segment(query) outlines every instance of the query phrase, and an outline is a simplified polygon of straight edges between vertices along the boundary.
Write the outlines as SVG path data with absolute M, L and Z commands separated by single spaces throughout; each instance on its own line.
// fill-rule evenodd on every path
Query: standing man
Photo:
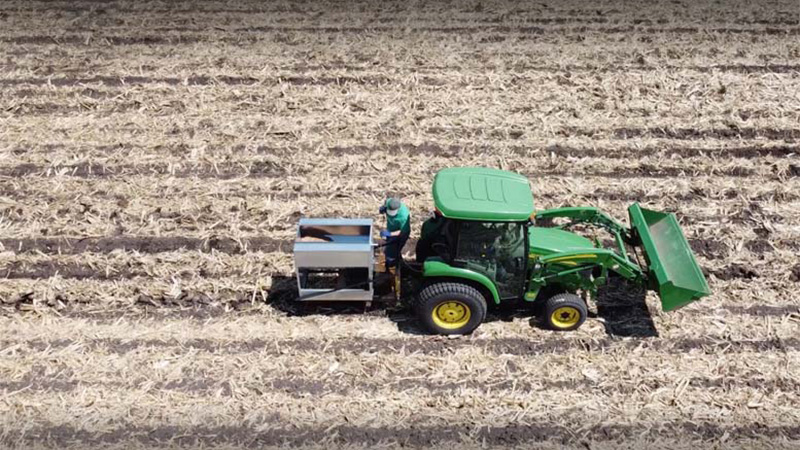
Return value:
M 408 208 L 399 199 L 393 198 L 389 198 L 384 205 L 379 208 L 379 212 L 386 215 L 387 225 L 387 230 L 381 231 L 380 235 L 386 242 L 384 249 L 387 267 L 392 267 L 397 265 L 401 256 L 402 248 L 406 243 L 410 235 L 410 213 Z

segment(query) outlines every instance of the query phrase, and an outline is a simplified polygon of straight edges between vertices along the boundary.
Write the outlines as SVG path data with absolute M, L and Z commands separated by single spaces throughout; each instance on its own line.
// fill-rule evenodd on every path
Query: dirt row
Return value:
M 514 21 L 515 25 L 498 25 L 507 22 L 500 16 L 479 21 L 469 17 L 450 17 L 446 19 L 448 23 L 469 25 L 460 28 L 435 26 L 438 17 L 417 18 L 410 29 L 424 31 L 448 31 L 454 29 L 484 31 L 494 31 L 502 33 L 529 32 L 531 25 L 602 24 L 617 25 L 617 28 L 576 27 L 574 32 L 587 32 L 597 29 L 601 32 L 619 30 L 619 26 L 627 26 L 638 32 L 649 31 L 689 33 L 701 27 L 655 27 L 643 28 L 644 25 L 667 25 L 677 21 L 666 18 L 657 19 L 625 17 L 524 17 Z M 407 22 L 407 17 L 397 16 L 386 16 L 378 13 L 371 17 L 369 23 L 361 27 L 351 27 L 346 20 L 328 20 L 323 24 L 306 18 L 287 15 L 269 18 L 269 26 L 230 26 L 222 20 L 218 22 L 227 26 L 215 28 L 215 31 L 230 33 L 251 33 L 279 31 L 306 32 L 320 29 L 329 30 L 340 29 L 344 31 L 389 31 L 404 29 L 401 24 Z M 744 31 L 770 31 L 782 29 L 790 31 L 800 24 L 799 20 L 789 17 L 775 17 L 768 19 L 739 18 L 732 21 L 720 20 L 707 23 L 702 26 L 725 33 L 740 33 Z M 84 33 L 97 31 L 101 29 L 107 33 L 126 31 L 131 27 L 125 23 L 138 18 L 135 10 L 115 9 L 111 15 L 95 15 L 90 27 L 65 23 L 63 30 L 72 33 Z M 162 31 L 166 32 L 203 33 L 207 28 L 197 26 L 183 25 L 187 21 L 174 17 L 175 15 L 200 13 L 210 15 L 238 13 L 252 20 L 252 14 L 269 14 L 269 11 L 221 11 L 217 13 L 207 10 L 165 10 L 161 12 L 173 16 L 172 26 L 155 25 L 147 29 L 150 32 Z M 45 10 L 17 10 L 12 12 L 17 20 L 31 13 L 46 13 L 51 11 Z M 760 25 L 765 27 L 750 28 L 732 27 L 722 27 L 718 25 Z M 159 12 L 156 10 L 147 10 L 143 15 L 152 16 Z M 124 19 L 119 18 L 124 14 Z
M 221 341 L 201 338 L 180 340 L 136 339 L 45 340 L 15 341 L 2 342 L 4 347 L 14 346 L 16 352 L 21 354 L 27 350 L 37 352 L 46 349 L 60 349 L 76 346 L 95 352 L 119 354 L 148 349 L 173 348 L 223 354 L 257 353 L 261 356 L 279 356 L 289 351 L 293 353 L 304 352 L 316 353 L 323 352 L 327 355 L 378 353 L 394 353 L 447 356 L 460 349 L 477 349 L 496 354 L 526 356 L 550 354 L 575 350 L 587 353 L 623 353 L 635 349 L 639 352 L 646 351 L 669 354 L 681 354 L 692 351 L 717 355 L 748 352 L 792 352 L 800 350 L 800 339 L 772 337 L 742 340 L 728 337 L 729 336 L 708 336 L 693 338 L 678 338 L 667 340 L 623 340 L 606 337 L 591 339 L 564 339 L 532 340 L 524 338 L 496 338 L 489 340 L 465 339 L 459 340 L 423 339 L 411 339 L 351 338 L 342 340 L 290 339 L 280 341 L 272 340 L 252 339 L 240 341 Z
M 204 42 L 228 42 L 232 43 L 257 42 L 266 39 L 257 34 L 279 32 L 326 33 L 374 33 L 378 32 L 403 33 L 410 31 L 417 33 L 444 34 L 467 34 L 481 32 L 543 36 L 544 39 L 558 38 L 562 35 L 573 35 L 580 40 L 583 34 L 619 35 L 656 34 L 709 34 L 776 35 L 789 37 L 800 35 L 800 27 L 767 27 L 749 28 L 705 26 L 701 27 L 680 26 L 676 27 L 658 27 L 635 25 L 613 26 L 577 26 L 483 25 L 479 24 L 468 26 L 423 26 L 412 24 L 390 26 L 384 25 L 351 26 L 344 23 L 340 25 L 314 26 L 304 26 L 300 24 L 290 26 L 272 25 L 216 30 L 212 35 L 197 27 L 170 26 L 161 28 L 153 27 L 147 30 L 151 35 L 128 36 L 111 34 L 87 37 L 85 33 L 97 32 L 98 28 L 69 27 L 69 33 L 84 33 L 84 35 L 46 35 L 0 36 L 0 42 L 31 45 L 51 44 L 66 45 L 95 45 L 99 42 L 108 45 L 127 45 L 192 44 Z M 237 36 L 225 36 L 225 33 L 235 33 Z M 176 35 L 164 35 L 171 32 L 184 34 Z M 249 36 L 245 33 L 256 34 Z
M 148 378 L 128 378 L 123 381 L 100 382 L 93 380 L 82 380 L 65 370 L 53 375 L 44 372 L 44 368 L 35 367 L 20 379 L 13 381 L 0 381 L 0 391 L 12 392 L 22 390 L 34 392 L 67 393 L 91 386 L 106 389 L 121 390 L 170 391 L 231 397 L 234 390 L 256 393 L 267 389 L 302 398 L 312 395 L 334 394 L 345 396 L 357 390 L 361 393 L 378 393 L 387 389 L 400 392 L 419 391 L 444 395 L 456 391 L 495 395 L 503 391 L 546 391 L 562 389 L 586 391 L 606 391 L 610 393 L 629 393 L 645 390 L 651 391 L 673 387 L 678 382 L 655 379 L 642 379 L 638 385 L 623 383 L 601 383 L 587 378 L 569 379 L 545 379 L 536 380 L 503 378 L 484 380 L 459 380 L 401 379 L 388 384 L 350 375 L 331 379 L 314 379 L 297 370 L 281 370 L 274 373 L 263 372 L 260 378 L 248 384 L 234 383 L 228 380 L 215 378 L 215 374 L 196 371 L 187 377 L 169 381 L 154 382 Z M 737 378 L 693 376 L 686 380 L 688 387 L 719 390 L 726 393 L 740 389 L 752 389 L 768 394 L 775 394 L 785 391 L 800 391 L 800 381 L 786 378 L 774 379 L 763 378 L 763 374 L 755 372 Z
M 6 107 L 5 113 L 16 118 L 28 116 L 71 116 L 75 114 L 94 114 L 104 116 L 123 113 L 134 112 L 141 113 L 146 111 L 153 117 L 170 116 L 178 112 L 183 112 L 187 110 L 187 106 L 181 102 L 174 102 L 167 104 L 158 104 L 146 105 L 138 100 L 123 101 L 117 100 L 109 103 L 97 103 L 79 102 L 70 104 L 46 102 L 42 103 L 15 101 L 12 106 Z M 751 120 L 786 119 L 796 118 L 800 122 L 800 112 L 784 111 L 768 108 L 764 109 L 752 109 L 726 110 L 725 115 L 732 115 L 746 122 Z M 631 108 L 626 110 L 621 110 L 617 113 L 628 117 L 650 117 L 652 112 L 639 108 Z M 780 138 L 785 140 L 792 139 L 792 131 L 780 131 L 775 128 L 762 131 L 768 136 L 791 136 Z M 525 134 L 520 130 L 512 130 L 496 136 L 514 139 L 518 139 Z M 747 135 L 752 135 L 754 139 L 764 139 L 757 131 L 743 130 L 744 135 L 740 139 L 750 139 Z M 648 138 L 672 138 L 654 133 L 645 132 Z M 420 78 L 420 84 L 435 83 L 440 82 L 427 78 Z M 322 80 L 314 78 L 307 80 L 309 84 L 314 84 Z M 296 77 L 289 77 L 285 79 L 291 83 L 300 80 Z M 729 136 L 719 132 L 719 138 L 728 140 Z M 256 110 L 262 110 L 262 105 L 253 105 Z M 120 94 L 104 93 L 110 98 Z M 361 80 L 365 85 L 369 80 Z M 690 155 L 693 149 L 687 149 Z M 587 134 L 577 134 L 582 137 Z M 751 153 L 742 153 L 747 155 Z
M 286 157 L 302 152 L 327 152 L 332 156 L 356 155 L 368 158 L 388 153 L 400 156 L 416 156 L 425 155 L 458 158 L 471 154 L 500 152 L 518 156 L 551 155 L 567 158 L 580 158 L 631 159 L 640 157 L 677 155 L 681 157 L 724 157 L 748 159 L 756 159 L 768 157 L 781 158 L 800 158 L 800 144 L 780 144 L 774 145 L 759 143 L 716 146 L 694 146 L 681 144 L 661 145 L 647 144 L 643 147 L 623 146 L 606 147 L 602 142 L 597 145 L 560 144 L 538 145 L 511 145 L 498 148 L 429 142 L 420 144 L 406 143 L 388 143 L 375 145 L 333 146 L 326 149 L 302 145 L 294 146 L 272 146 L 257 144 L 247 147 L 209 149 L 210 154 L 235 152 L 238 156 L 259 155 Z M 187 144 L 160 145 L 150 148 L 127 143 L 77 146 L 65 143 L 35 144 L 10 148 L 10 153 L 18 157 L 37 153 L 48 154 L 60 152 L 88 157 L 114 156 L 127 158 L 152 154 L 179 156 L 186 156 L 192 152 Z
M 202 427 L 184 428 L 165 426 L 158 428 L 127 426 L 104 432 L 97 432 L 66 425 L 41 426 L 5 434 L 5 441 L 30 444 L 43 443 L 63 447 L 75 442 L 95 446 L 122 443 L 130 444 L 136 442 L 148 445 L 159 445 L 202 446 L 237 445 L 249 447 L 272 446 L 304 446 L 325 441 L 329 445 L 374 445 L 390 443 L 416 447 L 447 443 L 468 442 L 492 445 L 514 445 L 532 442 L 550 442 L 554 444 L 572 444 L 609 441 L 620 443 L 636 439 L 666 439 L 673 443 L 678 435 L 684 437 L 677 441 L 682 444 L 725 438 L 732 444 L 741 439 L 800 439 L 800 426 L 734 425 L 720 425 L 715 422 L 668 422 L 655 427 L 648 425 L 613 424 L 584 427 L 578 435 L 563 424 L 541 422 L 536 424 L 477 428 L 464 425 L 442 426 L 418 426 L 407 428 L 361 427 L 346 426 L 322 427 L 301 426 L 266 430 L 249 426 Z
M 109 66 L 95 64 L 76 66 L 69 62 L 54 61 L 46 66 L 21 59 L 0 63 L 0 67 L 7 69 L 10 75 L 14 72 L 30 72 L 49 75 L 63 75 L 55 80 L 58 87 L 80 86 L 83 79 L 113 87 L 124 86 L 123 80 L 130 78 L 140 82 L 132 84 L 153 84 L 202 86 L 211 85 L 269 85 L 279 82 L 291 84 L 302 84 L 305 79 L 311 80 L 308 84 L 321 84 L 334 79 L 329 76 L 299 77 L 292 74 L 315 72 L 375 72 L 379 69 L 393 75 L 386 77 L 393 80 L 400 74 L 440 75 L 447 73 L 463 75 L 463 71 L 471 72 L 480 68 L 482 73 L 501 72 L 510 72 L 523 79 L 526 73 L 561 74 L 566 78 L 583 73 L 601 74 L 663 72 L 676 71 L 681 72 L 759 74 L 794 74 L 800 72 L 800 64 L 785 64 L 770 62 L 759 64 L 740 63 L 699 65 L 695 64 L 677 65 L 650 59 L 636 63 L 604 64 L 600 63 L 579 65 L 571 63 L 553 65 L 546 62 L 531 63 L 532 56 L 525 60 L 510 61 L 500 65 L 495 60 L 463 61 L 458 65 L 448 65 L 432 62 L 421 65 L 399 65 L 392 63 L 381 62 L 377 68 L 375 63 L 368 61 L 357 63 L 334 60 L 318 64 L 304 63 L 289 65 L 278 64 L 271 67 L 277 75 L 269 77 L 258 76 L 242 77 L 227 75 L 193 75 L 180 78 L 176 84 L 177 77 L 150 76 L 125 74 L 87 77 L 83 78 L 63 76 L 71 73 L 82 74 L 102 71 Z M 7 77 L 0 79 L 0 85 L 11 86 L 27 85 L 38 86 L 48 86 L 40 77 Z M 420 84 L 437 86 L 450 82 L 444 77 L 423 79 Z M 240 61 L 236 68 L 240 71 L 248 71 L 253 61 Z M 506 39 L 501 36 L 486 37 L 502 43 Z M 342 79 L 357 82 L 365 75 Z M 40 93 L 31 91 L 18 94 L 32 96 Z M 147 65 L 148 71 L 158 69 Z
M 168 77 L 133 75 L 113 75 L 78 77 L 61 76 L 51 77 L 0 77 L 0 86 L 12 87 L 21 86 L 83 87 L 87 85 L 101 85 L 105 87 L 121 87 L 158 85 L 173 86 L 258 86 L 295 85 L 300 86 L 351 85 L 383 85 L 410 84 L 436 87 L 464 83 L 458 79 L 451 81 L 442 74 L 459 68 L 437 67 L 426 66 L 422 70 L 426 75 L 409 78 L 409 74 L 386 75 L 375 74 L 376 68 L 372 66 L 349 66 L 341 68 L 350 72 L 363 70 L 373 72 L 353 75 L 324 75 L 312 76 L 292 75 L 293 70 L 308 71 L 316 69 L 306 66 L 297 68 L 275 69 L 287 73 L 264 77 L 228 75 L 192 75 L 184 77 Z M 510 67 L 511 71 L 528 72 L 549 72 L 571 76 L 573 72 L 583 72 L 598 73 L 619 72 L 628 74 L 632 72 L 660 72 L 672 70 L 706 73 L 713 72 L 762 73 L 793 74 L 800 73 L 800 65 L 790 65 L 768 64 L 761 66 L 745 65 L 681 66 L 650 66 L 641 64 L 632 66 L 540 66 L 514 65 Z M 18 97 L 34 95 L 35 91 L 23 91 Z M 518 84 L 527 80 L 518 76 L 515 81 Z M 335 69 L 335 67 L 325 67 L 326 72 Z M 97 94 L 89 92 L 88 96 L 96 98 Z M 484 70 L 492 70 L 492 67 L 483 67 Z M 9 69 L 17 67 L 9 65 Z
M 696 216 L 692 214 L 683 214 L 681 219 L 689 223 L 700 222 L 717 219 L 725 219 L 731 223 L 741 223 L 750 222 L 743 204 L 777 201 L 791 203 L 800 200 L 800 193 L 788 191 L 774 191 L 756 192 L 726 188 L 715 190 L 707 190 L 699 188 L 687 193 L 675 192 L 660 194 L 653 194 L 637 189 L 631 189 L 627 191 L 600 188 L 590 193 L 571 194 L 589 202 L 634 202 L 668 204 L 677 202 L 686 203 L 702 203 L 711 199 L 735 208 L 736 214 L 713 216 Z M 53 204 L 66 201 L 88 203 L 92 201 L 112 201 L 123 207 L 130 204 L 132 200 L 142 200 L 160 196 L 164 194 L 146 192 L 134 194 L 110 193 L 103 191 L 90 192 L 83 194 L 70 191 L 47 194 L 36 189 L 9 186 L 6 190 L 0 189 L 0 194 L 11 196 L 19 201 L 34 197 L 48 204 Z M 332 195 L 329 191 L 303 189 L 297 192 L 289 192 L 280 189 L 259 191 L 245 190 L 227 190 L 214 195 L 230 200 L 246 199 L 254 196 L 282 201 L 328 198 Z M 377 189 L 360 189 L 357 194 L 342 192 L 333 195 L 338 198 L 382 198 L 388 193 Z M 561 192 L 543 192 L 534 194 L 537 199 L 549 202 L 562 200 L 565 194 Z M 430 193 L 420 190 L 402 190 L 404 197 L 425 197 Z M 9 214 L 7 218 L 11 223 L 26 219 Z M 60 210 L 61 215 L 73 213 L 72 209 Z M 269 226 L 261 231 L 274 231 Z M 85 206 L 78 205 L 82 211 Z
M 253 252 L 272 252 L 281 251 L 287 244 L 284 240 L 265 236 L 247 238 L 240 241 L 225 237 L 211 237 L 203 239 L 194 237 L 168 236 L 108 236 L 110 237 L 60 238 L 7 239 L 0 240 L 4 248 L 18 253 L 29 252 L 37 252 L 52 254 L 77 254 L 86 252 L 103 253 L 108 253 L 119 250 L 129 250 L 144 253 L 156 253 L 189 250 L 206 252 L 217 251 L 229 254 L 239 254 L 246 251 Z
M 152 207 L 148 201 L 131 206 L 119 201 L 109 205 L 103 198 L 80 197 L 57 199 L 42 208 L 5 208 L 6 223 L 20 229 L 19 237 L 0 239 L 4 250 L 18 254 L 56 254 L 111 253 L 120 249 L 149 254 L 186 250 L 232 254 L 248 252 L 290 252 L 297 220 L 309 214 L 306 209 L 292 208 L 292 202 L 302 200 L 317 203 L 333 200 L 330 195 L 312 193 L 308 195 L 273 196 L 271 200 L 272 209 L 267 209 L 255 199 L 239 198 L 231 201 L 211 198 L 192 208 L 171 205 Z M 712 260 L 724 259 L 745 249 L 754 256 L 798 250 L 796 231 L 790 226 L 795 217 L 787 211 L 754 208 L 755 202 L 726 201 L 706 212 L 701 197 L 675 195 L 664 198 L 652 198 L 646 206 L 658 209 L 673 210 L 684 204 L 678 214 L 696 254 Z M 336 196 L 334 204 L 313 216 L 370 216 L 375 213 L 365 205 L 380 203 L 381 196 Z M 648 196 L 600 195 L 570 195 L 570 204 L 598 204 L 610 214 L 621 219 L 626 216 L 624 208 L 632 201 L 648 201 Z M 412 197 L 412 202 L 419 224 L 427 215 L 431 207 L 423 193 Z M 48 228 L 38 229 L 37 233 L 21 232 L 24 226 L 46 219 L 50 221 Z M 362 206 L 355 209 L 346 207 L 347 201 L 359 201 Z M 100 219 L 111 221 L 105 225 L 86 227 Z M 561 200 L 564 196 L 544 195 L 540 199 Z M 221 227 L 219 219 L 228 216 L 229 224 Z M 563 200 L 550 206 L 564 204 Z M 417 211 L 420 201 L 423 209 Z
M 48 178 L 26 178 L 0 188 L 0 195 L 16 199 L 20 202 L 34 197 L 48 204 L 71 202 L 77 211 L 86 213 L 92 202 L 113 203 L 122 208 L 134 203 L 151 204 L 150 199 L 161 199 L 165 194 L 187 196 L 195 198 L 207 197 L 216 202 L 228 201 L 233 208 L 239 200 L 249 202 L 253 199 L 270 199 L 284 202 L 336 198 L 347 198 L 363 201 L 383 198 L 392 192 L 379 188 L 363 186 L 353 186 L 352 191 L 334 192 L 313 186 L 299 185 L 295 187 L 271 186 L 266 184 L 254 185 L 221 186 L 213 192 L 199 192 L 193 187 L 184 186 L 180 192 L 170 184 L 158 192 L 144 191 L 132 192 L 136 189 L 130 186 L 138 181 L 129 178 L 127 189 L 111 190 L 118 186 L 113 178 L 70 178 L 60 180 L 65 188 L 54 192 Z M 761 204 L 776 202 L 788 204 L 796 202 L 800 196 L 789 183 L 769 183 L 759 179 L 759 186 L 739 186 L 717 185 L 693 186 L 688 191 L 680 190 L 654 192 L 639 185 L 606 186 L 584 191 L 564 190 L 559 188 L 533 193 L 538 205 L 557 204 L 568 199 L 579 199 L 583 202 L 638 202 L 669 206 L 706 203 L 711 199 L 727 209 L 727 214 L 715 216 L 707 215 L 703 216 L 693 211 L 680 211 L 683 220 L 693 223 L 723 218 L 732 223 L 758 223 L 757 216 L 765 211 Z M 398 186 L 392 191 L 405 198 L 427 198 L 430 194 L 429 190 L 420 187 Z M 15 207 L 6 205 L 4 210 L 8 212 L 7 219 L 13 222 L 24 218 L 11 214 Z M 162 218 L 168 218 L 162 204 L 162 210 L 155 208 L 152 213 Z M 59 214 L 70 214 L 74 208 L 59 209 Z M 137 182 L 144 184 L 153 183 L 153 179 L 145 178 Z M 94 189 L 83 189 L 89 184 Z M 638 181 L 648 182 L 647 177 Z M 205 207 L 201 202 L 197 208 Z
M 108 165 L 93 163 L 83 163 L 59 166 L 44 166 L 26 163 L 10 167 L 0 167 L 0 177 L 8 177 L 17 178 L 29 176 L 66 176 L 96 178 L 103 177 L 126 177 L 140 175 L 166 175 L 177 178 L 230 179 L 246 177 L 265 178 L 280 178 L 288 175 L 301 176 L 310 174 L 296 169 L 290 171 L 270 161 L 247 161 L 248 167 L 242 167 L 242 163 L 203 165 L 195 164 L 190 168 L 175 167 L 171 164 L 159 163 L 128 165 L 124 164 Z M 762 175 L 752 168 L 743 166 L 710 169 L 662 165 L 654 165 L 645 163 L 634 167 L 618 168 L 611 171 L 589 171 L 581 170 L 578 174 L 565 170 L 535 170 L 525 174 L 538 177 L 545 176 L 572 176 L 608 178 L 615 179 L 639 178 L 704 177 L 710 175 L 724 177 L 753 177 L 759 175 L 763 178 L 774 180 L 780 180 L 793 177 L 800 177 L 800 165 L 792 165 L 784 172 L 769 176 Z
M 308 12 L 293 7 L 241 8 L 209 8 L 201 7 L 188 9 L 177 6 L 166 8 L 155 6 L 144 8 L 128 8 L 119 3 L 110 3 L 100 6 L 72 5 L 68 7 L 48 4 L 40 8 L 22 5 L 10 9 L 0 8 L 0 12 L 13 13 L 16 17 L 25 14 L 44 14 L 58 12 L 91 13 L 92 24 L 106 26 L 120 25 L 115 16 L 135 17 L 139 15 L 157 16 L 165 13 L 174 24 L 184 24 L 191 20 L 180 15 L 194 17 L 208 15 L 212 18 L 267 15 L 272 23 L 294 24 L 308 22 Z M 664 25 L 671 23 L 685 23 L 686 17 L 677 20 L 673 17 L 651 17 L 647 13 L 629 14 L 617 9 L 598 8 L 585 10 L 560 8 L 555 5 L 542 5 L 538 8 L 526 9 L 521 5 L 516 5 L 512 22 L 524 24 L 602 24 Z M 766 10 L 760 18 L 747 15 L 732 17 L 710 14 L 703 23 L 721 23 L 741 25 L 763 25 L 782 26 L 800 25 L 800 20 L 792 16 L 792 11 L 776 11 Z M 509 21 L 502 11 L 493 14 L 484 14 L 466 8 L 462 11 L 448 13 L 447 19 L 449 23 L 496 24 Z M 374 23 L 389 24 L 406 21 L 408 17 L 407 13 L 392 11 L 391 7 L 359 12 L 369 17 Z M 325 16 L 326 21 L 344 20 L 360 13 L 358 12 L 344 13 L 329 10 Z M 433 8 L 429 13 L 415 18 L 419 22 L 437 20 L 440 12 Z M 54 13 L 54 18 L 65 19 L 70 17 Z M 201 31 L 197 28 L 177 27 L 182 29 Z M 689 17 L 690 21 L 701 21 L 694 17 Z

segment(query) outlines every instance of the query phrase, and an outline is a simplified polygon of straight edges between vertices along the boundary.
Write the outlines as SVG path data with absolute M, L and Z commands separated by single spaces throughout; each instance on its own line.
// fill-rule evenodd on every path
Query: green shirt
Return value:
M 398 230 L 402 230 L 401 234 L 404 235 L 409 236 L 411 231 L 410 224 L 410 213 L 408 207 L 404 204 L 402 204 L 395 216 L 386 215 L 387 221 L 387 227 L 388 231 L 393 232 Z M 388 200 L 387 202 L 387 208 L 388 206 Z

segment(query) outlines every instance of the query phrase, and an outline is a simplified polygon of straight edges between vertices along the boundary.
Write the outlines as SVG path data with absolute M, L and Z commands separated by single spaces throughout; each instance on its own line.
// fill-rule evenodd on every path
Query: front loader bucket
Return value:
M 637 202 L 628 208 L 631 226 L 640 239 L 649 268 L 648 275 L 653 288 L 659 293 L 663 311 L 669 311 L 676 309 L 710 294 L 709 287 L 701 270 L 674 214 L 655 211 L 642 208 Z

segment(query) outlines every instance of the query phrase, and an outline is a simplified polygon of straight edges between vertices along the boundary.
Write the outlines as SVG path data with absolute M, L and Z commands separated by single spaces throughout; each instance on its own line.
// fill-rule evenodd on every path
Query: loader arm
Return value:
M 619 234 L 623 237 L 629 239 L 630 237 L 630 229 L 612 217 L 606 214 L 595 207 L 564 207 L 562 208 L 556 208 L 539 211 L 535 213 L 535 219 L 542 219 L 565 218 L 572 219 L 571 225 L 577 223 L 586 223 L 607 229 L 613 234 Z
M 598 248 L 590 250 L 580 250 L 557 253 L 538 258 L 538 263 L 550 268 L 561 266 L 564 270 L 548 270 L 544 272 L 542 280 L 549 278 L 557 278 L 565 274 L 591 269 L 599 266 L 606 270 L 610 270 L 627 279 L 638 281 L 644 281 L 647 277 L 640 267 L 629 260 L 620 256 L 612 250 Z
M 614 236 L 620 254 L 627 263 L 633 264 L 628 257 L 624 243 L 634 245 L 634 238 L 630 229 L 610 216 L 604 213 L 595 207 L 564 207 L 539 211 L 535 215 L 535 219 L 539 220 L 543 219 L 564 218 L 571 219 L 571 223 L 558 227 L 563 229 L 579 223 L 584 223 L 606 229 L 611 234 Z
M 710 290 L 699 266 L 674 214 L 645 209 L 636 202 L 628 208 L 630 227 L 627 227 L 594 207 L 569 207 L 544 210 L 535 214 L 534 219 L 568 218 L 570 222 L 560 227 L 564 229 L 576 224 L 583 223 L 604 228 L 614 236 L 620 253 L 607 257 L 605 261 L 613 261 L 611 265 L 603 264 L 604 270 L 612 270 L 626 277 L 642 281 L 659 294 L 663 310 L 670 311 L 686 305 L 702 297 L 710 294 Z M 632 262 L 628 256 L 625 244 L 642 250 L 647 266 L 640 267 Z

